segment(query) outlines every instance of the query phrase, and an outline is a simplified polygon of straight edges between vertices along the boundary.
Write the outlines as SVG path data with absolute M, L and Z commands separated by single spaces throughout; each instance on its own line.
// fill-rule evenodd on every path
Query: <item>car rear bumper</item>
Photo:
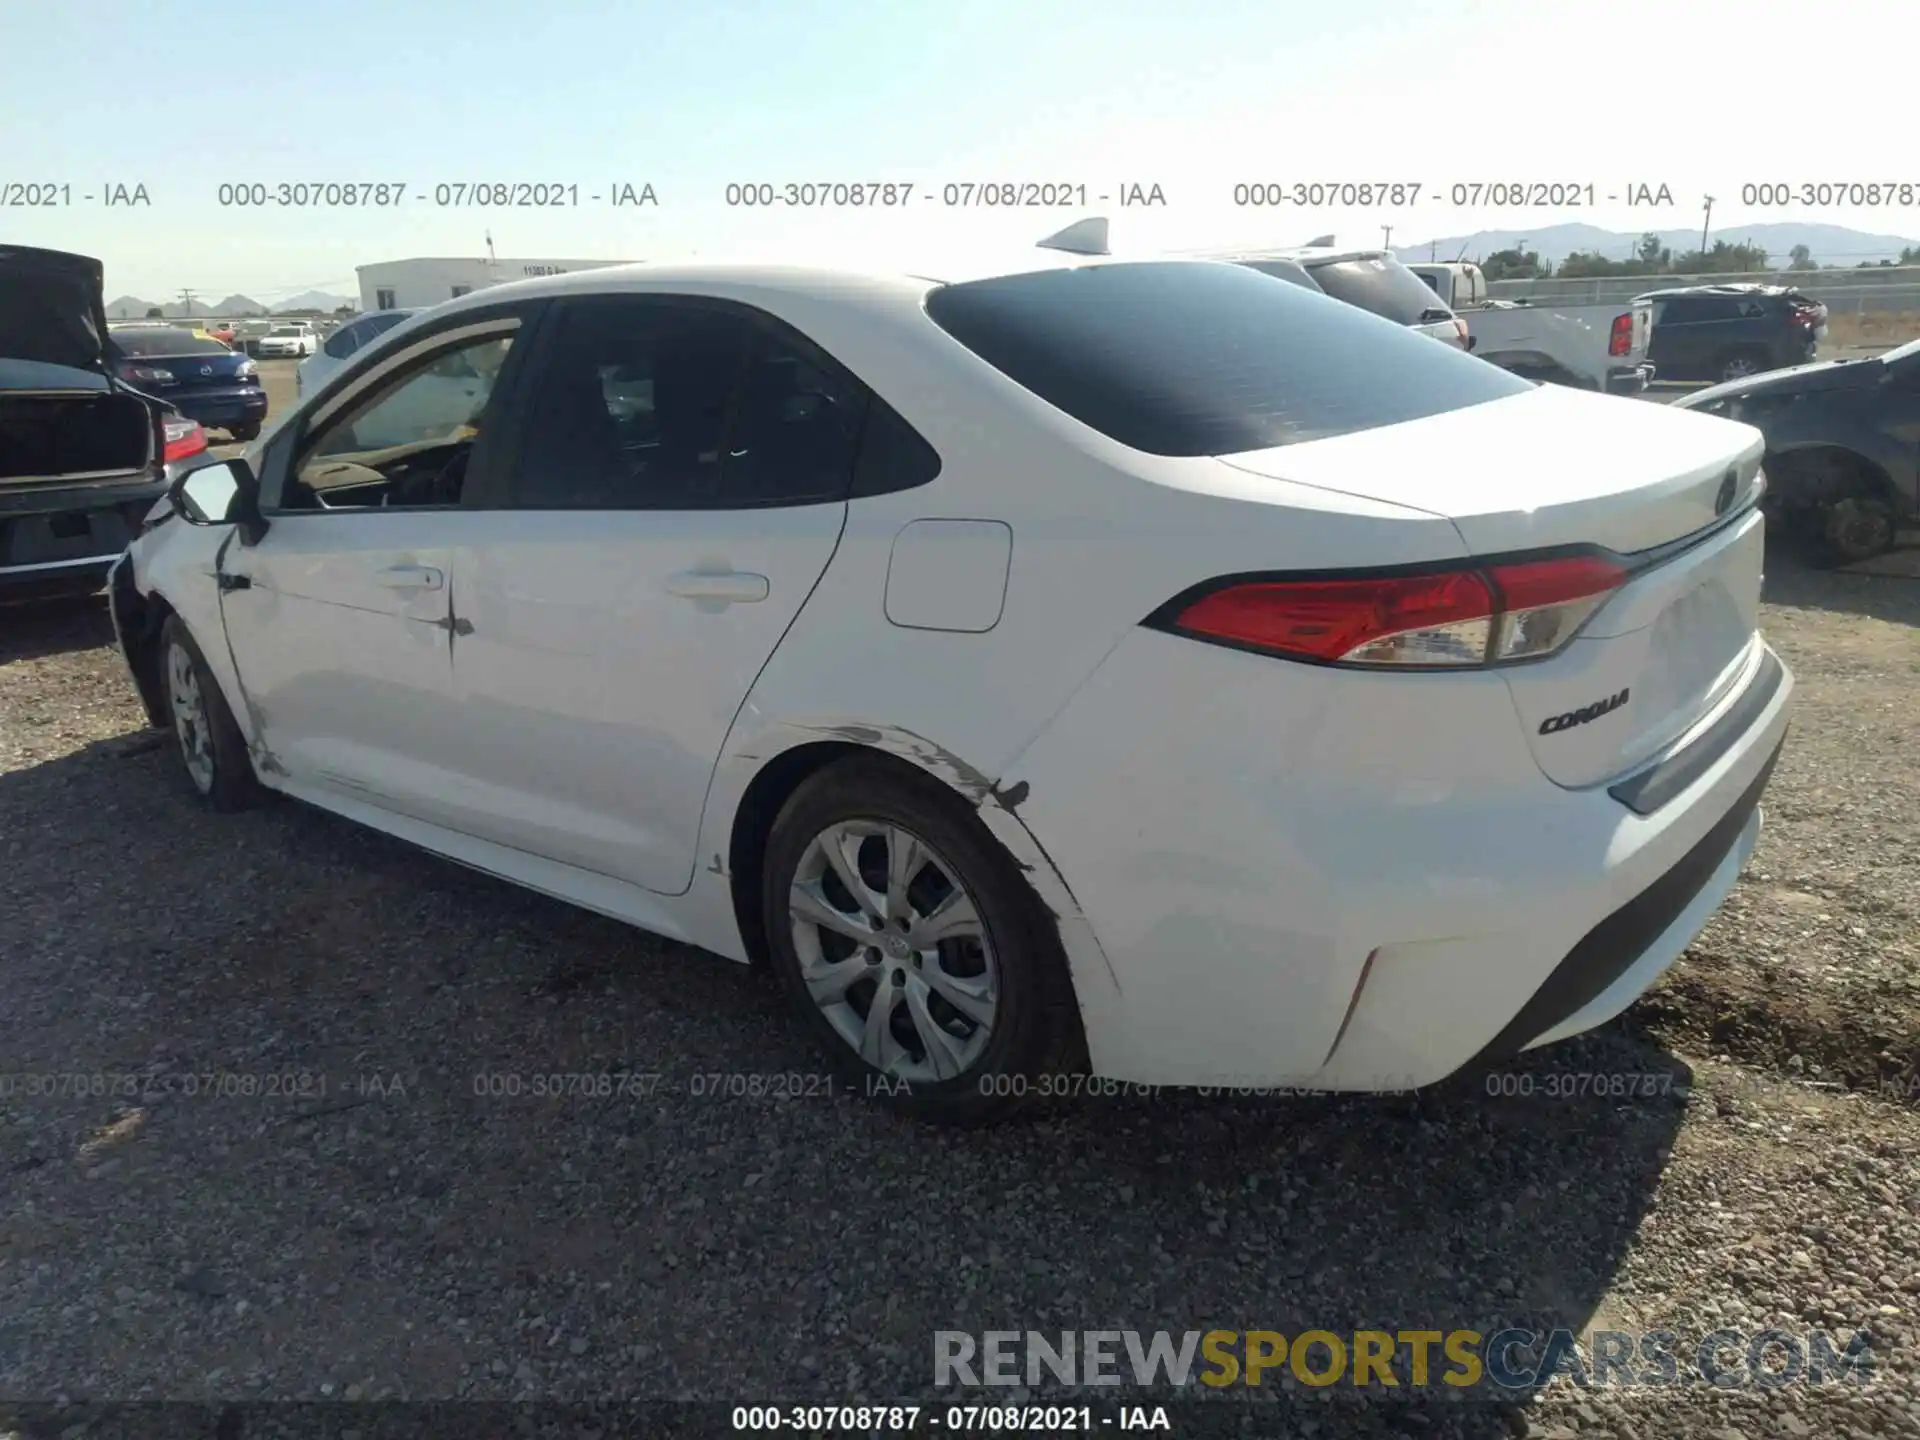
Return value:
M 11 602 L 89 593 L 99 589 L 110 566 L 138 532 L 141 521 L 166 490 L 166 482 L 143 479 L 139 482 L 7 495 L 0 507 L 0 600 Z
M 1784 738 L 1793 679 L 1757 637 L 1747 677 L 1724 706 L 1659 766 L 1671 783 L 1647 782 L 1647 814 L 1600 786 L 1565 790 L 1539 773 L 1498 676 L 1384 676 L 1325 671 L 1144 632 L 1129 636 L 1004 779 L 1029 783 L 1019 813 L 1069 885 L 1115 976 L 1120 1003 L 1087 1025 L 1094 1070 L 1138 1083 L 1370 1090 L 1411 1088 L 1598 1025 L 1620 1012 L 1676 959 L 1725 898 L 1758 837 L 1758 801 Z M 1744 703 L 1737 734 L 1715 724 Z
M 264 419 L 268 409 L 268 399 L 263 389 L 250 389 L 199 396 L 187 394 L 172 398 L 169 402 L 183 415 L 204 425 L 223 427 L 230 424 L 256 423 Z
M 1644 392 L 1653 381 L 1656 374 L 1656 367 L 1649 362 L 1635 366 L 1610 368 L 1606 375 L 1605 390 L 1610 394 L 1636 395 Z

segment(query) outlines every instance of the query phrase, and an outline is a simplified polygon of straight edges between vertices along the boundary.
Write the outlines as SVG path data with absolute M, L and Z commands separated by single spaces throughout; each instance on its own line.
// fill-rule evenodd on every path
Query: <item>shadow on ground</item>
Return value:
M 0 665 L 114 644 L 112 621 L 104 597 L 99 595 L 26 604 L 0 606 Z
M 111 1346 L 129 1386 L 247 1365 L 256 1343 L 167 1277 L 199 1256 L 228 1296 L 274 1287 L 280 1354 L 269 1393 L 308 1394 L 356 1346 L 420 1395 L 509 1396 L 478 1359 L 527 1350 L 526 1316 L 561 1317 L 594 1343 L 554 1385 L 581 1400 L 613 1395 L 906 1396 L 1002 1403 L 1007 1393 L 931 1391 L 935 1330 L 1456 1330 L 1634 1328 L 1604 1297 L 1655 1191 L 1685 1108 L 1689 1073 L 1675 1058 L 1616 1028 L 1493 1075 L 1468 1075 L 1416 1097 L 1285 1099 L 1172 1094 L 1080 1100 L 1001 1130 L 945 1133 L 903 1121 L 829 1083 L 801 1028 L 761 975 L 488 879 L 293 802 L 220 818 L 186 795 L 172 751 L 120 738 L 0 779 L 0 832 L 15 839 L 0 927 L 0 1044 L 13 1070 L 177 1076 L 216 1072 L 318 1077 L 303 1095 L 141 1102 L 144 1127 L 111 1177 L 83 1179 L 74 1150 L 137 1105 L 123 1096 L 0 1102 L 17 1140 L 7 1183 L 73 1235 L 110 1221 L 117 1255 L 152 1253 L 157 1274 L 117 1280 L 172 1296 L 161 1309 L 119 1315 Z M 1501 1437 L 1526 1387 L 1433 1406 L 1441 1433 Z M 1291 1403 L 1341 1434 L 1389 1433 L 1405 1419 L 1398 1405 L 1345 1406 L 1301 1390 Z M 1553 1073 L 1665 1075 L 1668 1085 L 1628 1099 L 1548 1097 Z M 82 1246 L 36 1246 L 29 1226 L 14 1247 L 52 1267 L 49 1296 L 94 1285 Z M 42 1327 L 33 1342 L 85 1374 L 107 1344 L 81 1319 Z M 643 1091 L 534 1098 L 535 1076 L 650 1075 Z M 451 1350 L 437 1312 L 450 1303 L 468 1326 Z M 0 1273 L 0 1312 L 27 1305 Z

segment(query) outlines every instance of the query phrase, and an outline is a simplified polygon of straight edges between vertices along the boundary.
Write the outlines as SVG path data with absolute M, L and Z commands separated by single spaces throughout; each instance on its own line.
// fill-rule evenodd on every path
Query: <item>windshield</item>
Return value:
M 300 327 L 290 326 L 276 326 L 268 333 L 272 336 L 297 336 L 303 333 Z
M 931 291 L 925 303 L 930 319 L 996 369 L 1080 422 L 1134 449 L 1165 456 L 1227 455 L 1396 424 L 1528 392 L 1532 384 L 1482 360 L 1298 286 L 1277 283 L 1241 265 L 1189 262 L 1095 264 L 950 285 Z
M 230 353 L 228 347 L 219 340 L 179 330 L 126 331 L 111 331 L 110 339 L 123 355 L 133 357 L 148 357 Z

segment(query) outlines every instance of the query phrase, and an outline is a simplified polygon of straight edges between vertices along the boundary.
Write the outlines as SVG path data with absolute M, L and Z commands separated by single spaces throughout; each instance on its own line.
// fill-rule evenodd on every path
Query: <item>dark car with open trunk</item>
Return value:
M 207 452 L 204 428 L 165 402 L 134 389 L 115 369 L 109 353 L 101 261 L 85 256 L 28 247 L 0 246 L 0 602 L 95 590 L 167 486 L 170 468 Z

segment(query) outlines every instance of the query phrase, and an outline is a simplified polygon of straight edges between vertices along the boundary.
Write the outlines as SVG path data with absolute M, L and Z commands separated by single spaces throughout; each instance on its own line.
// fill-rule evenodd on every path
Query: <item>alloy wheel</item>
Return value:
M 912 1083 L 956 1080 L 978 1061 L 992 1036 L 1000 995 L 998 962 L 978 908 L 953 867 L 921 837 L 898 823 L 848 819 L 828 826 L 809 841 L 796 870 L 789 896 L 791 931 L 802 980 L 812 1001 L 837 1034 L 868 1064 L 891 1077 Z
M 175 730 L 189 778 L 203 795 L 211 793 L 214 781 L 215 763 L 206 699 L 200 685 L 197 667 L 188 651 L 176 641 L 168 647 L 168 690 Z

